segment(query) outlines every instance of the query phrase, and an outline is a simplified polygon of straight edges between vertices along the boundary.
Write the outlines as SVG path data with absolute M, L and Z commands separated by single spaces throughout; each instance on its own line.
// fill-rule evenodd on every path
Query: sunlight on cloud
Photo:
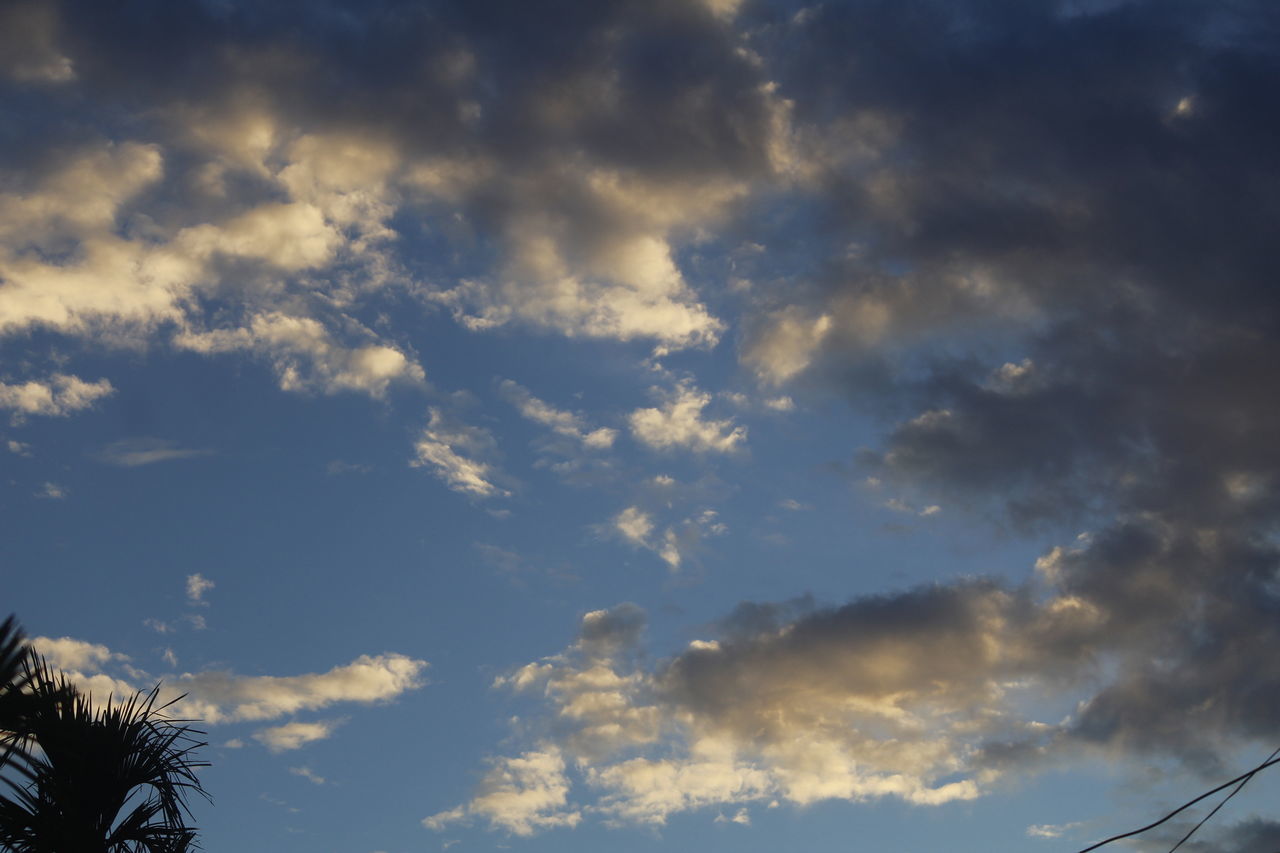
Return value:
M 492 452 L 495 443 L 491 435 L 484 429 L 459 423 L 445 416 L 439 409 L 430 408 L 429 421 L 415 445 L 416 458 L 409 464 L 420 467 L 428 467 L 454 491 L 480 498 L 509 496 L 510 492 L 491 483 L 495 472 L 490 464 L 471 458 L 477 454 Z
M 631 432 L 636 439 L 650 448 L 661 450 L 681 448 L 697 452 L 732 452 L 745 444 L 747 427 L 736 425 L 730 420 L 704 420 L 701 413 L 711 401 L 711 395 L 698 390 L 688 383 L 681 383 L 672 391 L 664 393 L 654 388 L 654 393 L 667 397 L 660 408 L 644 408 L 633 411 L 629 417 Z
M 280 726 L 265 728 L 254 733 L 253 737 L 273 752 L 278 752 L 298 749 L 312 742 L 329 738 L 342 721 L 338 720 L 303 722 L 291 722 Z
M 555 433 L 576 440 L 589 449 L 606 449 L 612 446 L 617 434 L 616 430 L 604 427 L 589 429 L 582 415 L 557 409 L 531 394 L 528 390 L 511 380 L 503 380 L 499 385 L 499 391 L 519 412 L 523 417 L 547 427 Z
M 517 757 L 495 758 L 480 783 L 477 795 L 464 807 L 459 807 L 427 817 L 422 822 L 429 829 L 440 830 L 453 823 L 476 817 L 486 820 L 490 825 L 519 836 L 529 836 L 536 831 L 556 827 L 573 827 L 581 821 L 581 811 L 569 809 L 567 805 L 569 782 L 565 774 L 565 763 L 559 749 L 551 748 L 527 752 Z
M 377 344 L 349 348 L 337 343 L 328 329 L 315 319 L 273 312 L 254 316 L 248 326 L 235 329 L 218 329 L 206 332 L 184 330 L 173 338 L 174 346 L 205 354 L 245 351 L 258 353 L 272 363 L 283 391 L 318 390 L 328 394 L 350 391 L 362 392 L 376 398 L 383 398 L 393 381 L 420 386 L 425 380 L 424 370 L 396 348 Z
M 580 772 L 582 808 L 619 822 L 663 824 L 672 814 L 705 807 L 778 799 L 801 806 L 828 799 L 860 800 L 893 797 L 923 806 L 977 798 L 1002 772 L 981 758 L 984 740 L 1020 733 L 1042 738 L 1051 727 L 1021 718 L 1007 684 L 1052 669 L 1077 632 L 1095 624 L 1087 612 L 1049 602 L 1042 610 L 1021 594 L 984 581 L 859 600 L 838 609 L 745 604 L 722 624 L 719 640 L 693 642 L 682 652 L 648 669 L 635 666 L 643 614 L 632 605 L 586 614 L 578 641 L 561 654 L 524 666 L 494 685 L 541 697 L 552 741 Z M 573 808 L 557 797 L 556 809 Z
M 97 401 L 113 394 L 116 390 L 106 378 L 89 383 L 76 376 L 63 374 L 53 374 L 45 381 L 30 380 L 22 384 L 7 384 L 0 381 L 0 409 L 12 410 L 14 418 L 20 419 L 30 415 L 51 416 L 63 416 L 92 407 Z

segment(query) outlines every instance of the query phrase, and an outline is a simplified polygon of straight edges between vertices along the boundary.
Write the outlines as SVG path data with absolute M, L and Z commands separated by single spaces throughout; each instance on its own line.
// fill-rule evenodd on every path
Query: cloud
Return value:
M 183 704 L 183 710 L 211 724 L 235 721 L 261 721 L 303 711 L 321 710 L 338 703 L 353 702 L 365 704 L 392 700 L 405 692 L 422 686 L 426 662 L 395 653 L 377 655 L 362 655 L 349 664 L 335 667 L 327 672 L 294 676 L 238 676 L 228 672 L 210 671 L 182 675 L 170 681 L 171 688 L 190 694 Z
M 293 767 L 289 768 L 290 773 L 297 775 L 317 785 L 324 785 L 327 781 L 324 777 L 317 774 L 309 766 L 302 766 L 300 767 Z
M 153 438 L 138 438 L 134 439 L 123 439 L 104 446 L 98 453 L 98 458 L 107 463 L 124 467 L 135 467 L 168 461 L 211 455 L 211 450 L 183 448 L 173 441 Z
M 111 652 L 108 647 L 74 639 L 70 637 L 52 638 L 40 636 L 32 639 L 32 646 L 53 668 L 67 670 L 98 670 L 111 661 L 127 661 L 125 656 Z
M 187 576 L 186 581 L 186 594 L 188 601 L 193 604 L 204 604 L 204 594 L 215 587 L 215 583 L 212 581 L 203 577 L 200 573 L 196 573 Z
M 511 380 L 503 380 L 499 386 L 500 393 L 526 418 L 547 427 L 556 434 L 573 439 L 587 449 L 606 449 L 612 446 L 617 434 L 616 430 L 604 427 L 592 429 L 586 426 L 584 419 L 580 414 L 559 410 L 534 396 L 526 389 Z
M 1032 825 L 1027 828 L 1026 833 L 1028 837 L 1052 839 L 1060 837 L 1081 827 L 1083 824 L 1079 822 L 1072 822 L 1058 825 L 1050 824 Z
M 637 506 L 632 506 L 624 509 L 611 520 L 611 528 L 627 542 L 654 552 L 674 571 L 680 568 L 687 555 L 697 550 L 700 544 L 707 536 L 720 535 L 727 531 L 727 526 L 718 519 L 718 514 L 715 510 L 705 509 L 688 518 L 666 527 L 659 536 L 654 536 L 655 528 L 652 516 Z
M 661 450 L 681 448 L 697 452 L 730 452 L 739 448 L 745 443 L 747 431 L 745 427 L 734 425 L 731 420 L 702 420 L 702 411 L 711 402 L 711 396 L 683 382 L 667 395 L 664 405 L 659 408 L 643 408 L 635 410 L 629 417 L 630 430 L 636 439 L 650 448 Z
M 360 656 L 348 664 L 336 666 L 326 672 L 287 676 L 241 676 L 228 671 L 211 670 L 173 675 L 162 680 L 161 700 L 177 699 L 174 712 L 212 725 L 273 720 L 300 712 L 321 710 L 342 703 L 370 704 L 394 700 L 405 692 L 423 687 L 427 662 L 396 653 Z M 69 638 L 37 638 L 33 641 L 54 665 L 67 671 L 72 680 L 99 695 L 131 696 L 141 687 L 150 688 L 156 681 L 148 673 L 126 664 L 129 658 L 110 651 L 107 647 Z M 321 736 L 341 721 L 305 723 L 294 722 L 261 731 L 254 736 L 264 743 L 290 749 Z
M 555 28 L 582 51 L 516 50 L 508 20 L 444 7 L 440 16 L 410 12 L 394 21 L 364 18 L 361 34 L 328 19 L 301 36 L 282 22 L 192 8 L 180 28 L 133 13 L 107 22 L 88 5 L 23 2 L 6 10 L 1 71 L 13 84 L 5 96 L 12 106 L 52 85 L 65 94 L 23 120 L 5 144 L 10 167 L 0 205 L 0 325 L 10 333 L 37 325 L 68 335 L 139 345 L 177 326 L 176 345 L 208 352 L 248 352 L 271 361 L 286 387 L 383 393 L 386 377 L 415 378 L 399 347 L 340 347 L 302 329 L 285 342 L 264 332 L 255 318 L 277 315 L 318 322 L 334 336 L 406 293 L 431 305 L 445 304 L 471 329 L 518 323 L 573 337 L 644 341 L 664 350 L 714 344 L 725 329 L 685 274 L 682 252 L 712 223 L 728 220 L 755 180 L 771 175 L 785 133 L 784 111 L 729 26 L 736 3 L 664 4 L 657 9 L 604 6 Z M 657 39 L 698 61 L 640 69 L 627 60 Z M 128 137 L 97 132 L 83 106 L 90 99 L 128 123 Z M 403 240 L 406 217 L 423 222 L 449 249 Z M 336 98 L 302 67 L 332 67 L 350 97 Z M 181 68 L 142 46 L 160 43 L 192 60 Z M 194 36 L 214 29 L 222 34 L 219 48 Z M 527 34 L 547 24 L 530 19 L 515 28 Z M 271 58 L 273 44 L 291 56 L 284 65 Z
M 34 2 L 20 2 L 8 6 L 0 14 L 0 54 L 0 72 L 17 81 L 56 84 L 74 80 L 76 76 L 73 63 L 57 47 L 59 22 L 56 10 L 47 5 Z
M 115 389 L 108 380 L 103 379 L 92 382 L 87 382 L 73 375 L 53 374 L 44 381 L 31 380 L 21 384 L 7 384 L 0 381 L 0 409 L 11 409 L 14 418 L 20 420 L 29 415 L 52 416 L 63 416 L 92 407 L 97 401 L 114 393 Z
M 652 518 L 637 507 L 632 506 L 626 508 L 615 517 L 612 522 L 615 529 L 629 542 L 640 545 L 646 545 L 653 528 Z
M 232 329 L 219 329 L 206 332 L 183 331 L 172 340 L 177 347 L 203 353 L 245 351 L 258 352 L 272 363 L 282 390 L 293 391 L 318 390 L 328 394 L 350 391 L 362 392 L 376 398 L 384 397 L 393 381 L 420 386 L 425 380 L 424 370 L 394 347 L 381 344 L 347 347 L 336 342 L 328 329 L 315 319 L 272 312 L 254 316 L 248 326 Z
M 68 491 L 64 486 L 51 482 L 45 482 L 38 491 L 34 493 L 35 497 L 43 499 L 56 500 L 61 500 L 67 497 Z
M 829 799 L 860 800 L 893 797 L 924 806 L 980 797 L 1009 774 L 1029 773 L 1064 756 L 1084 753 L 1170 755 L 1213 773 L 1221 746 L 1251 735 L 1262 741 L 1274 736 L 1270 691 L 1258 687 L 1280 679 L 1256 658 L 1201 644 L 1197 637 L 1247 636 L 1267 646 L 1276 630 L 1269 601 L 1255 589 L 1227 608 L 1213 604 L 1195 614 L 1186 596 L 1206 594 L 1205 578 L 1225 575 L 1222 559 L 1257 559 L 1224 542 L 1190 542 L 1171 527 L 1146 523 L 1081 538 L 1074 547 L 1053 549 L 1038 562 L 1036 581 L 1019 585 L 969 578 L 822 608 L 805 599 L 778 604 L 743 603 L 704 638 L 666 659 L 651 663 L 639 643 L 644 614 L 632 605 L 585 615 L 578 641 L 560 654 L 528 664 L 497 680 L 496 685 L 541 699 L 542 714 L 523 718 L 522 729 L 560 750 L 581 772 L 568 808 L 625 822 L 661 824 L 680 811 L 778 800 L 803 805 Z M 1234 595 L 1236 581 L 1215 594 Z M 1224 544 L 1235 557 L 1213 552 Z
M 273 752 L 278 752 L 298 749 L 312 742 L 329 738 L 343 721 L 339 720 L 303 722 L 297 721 L 278 726 L 263 729 L 254 733 L 253 737 Z
M 496 473 L 491 464 L 475 459 L 476 455 L 492 453 L 496 444 L 489 432 L 481 428 L 465 425 L 445 415 L 438 408 L 429 409 L 429 421 L 415 445 L 416 458 L 410 463 L 416 467 L 428 467 L 454 491 L 479 498 L 508 496 L 510 492 L 492 483 Z
M 581 812 L 566 808 L 569 786 L 565 773 L 565 762 L 558 750 L 530 751 L 519 756 L 494 759 L 480 783 L 477 793 L 465 807 L 458 807 L 423 819 L 425 827 L 438 831 L 453 823 L 472 818 L 482 818 L 491 826 L 519 836 L 528 836 L 539 830 L 555 827 L 573 827 L 581 821 Z

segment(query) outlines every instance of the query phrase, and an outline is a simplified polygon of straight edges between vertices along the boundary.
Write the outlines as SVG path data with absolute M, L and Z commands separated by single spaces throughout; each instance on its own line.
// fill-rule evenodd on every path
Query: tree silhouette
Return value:
M 53 671 L 43 659 L 28 649 L 16 671 L 7 672 L 0 708 L 11 716 L 1 719 L 9 762 L 3 780 L 8 789 L 0 795 L 0 847 L 18 853 L 180 853 L 195 847 L 196 830 L 188 825 L 190 792 L 209 798 L 194 771 L 208 763 L 195 760 L 195 751 L 205 744 L 194 737 L 202 733 L 165 713 L 172 703 L 158 704 L 159 686 L 124 699 L 95 704 L 91 696 L 80 693 L 63 673 Z M 0 643 L 0 665 L 10 665 L 11 642 L 21 639 L 9 619 L 3 626 L 5 642 Z

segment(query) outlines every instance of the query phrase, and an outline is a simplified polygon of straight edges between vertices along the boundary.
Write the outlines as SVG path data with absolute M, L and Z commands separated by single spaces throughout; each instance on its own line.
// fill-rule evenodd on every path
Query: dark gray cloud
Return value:
M 809 201 L 810 247 L 826 256 L 812 287 L 772 291 L 760 301 L 767 315 L 743 340 L 743 360 L 768 382 L 807 374 L 896 422 L 882 447 L 861 452 L 865 472 L 944 503 L 992 511 L 1014 527 L 1091 528 L 1093 538 L 1051 558 L 1054 595 L 1088 609 L 1094 620 L 1065 654 L 1079 665 L 1102 658 L 1117 669 L 1061 733 L 1067 742 L 1175 754 L 1209 770 L 1224 742 L 1275 738 L 1265 710 L 1280 688 L 1280 674 L 1265 663 L 1278 650 L 1275 531 L 1280 505 L 1279 407 L 1274 392 L 1280 356 L 1272 247 L 1280 166 L 1280 125 L 1274 105 L 1280 75 L 1280 13 L 1266 3 L 942 3 L 840 4 L 775 13 L 756 33 L 798 124 L 820 134 L 878 127 L 870 154 L 838 150 L 822 166 L 825 187 Z M 928 630 L 903 622 L 902 635 L 928 638 Z

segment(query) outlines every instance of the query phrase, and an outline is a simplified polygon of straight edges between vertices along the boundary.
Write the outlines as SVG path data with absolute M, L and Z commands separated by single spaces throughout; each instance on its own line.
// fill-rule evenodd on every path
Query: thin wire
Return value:
M 1179 848 L 1210 819 L 1252 779 L 1255 774 L 1251 773 L 1237 785 L 1237 787 L 1229 794 L 1203 818 L 1193 827 L 1170 849 L 1169 853 L 1174 853 Z M 1280 747 L 1269 756 L 1268 761 L 1280 755 Z
M 1076 853 L 1088 853 L 1110 843 L 1137 835 L 1147 831 L 1166 822 L 1178 814 L 1214 794 L 1251 777 L 1257 773 L 1275 764 L 1280 762 L 1280 756 L 1269 759 L 1251 770 L 1213 789 L 1202 794 L 1174 810 L 1162 818 L 1141 828 L 1113 836 L 1081 850 Z

